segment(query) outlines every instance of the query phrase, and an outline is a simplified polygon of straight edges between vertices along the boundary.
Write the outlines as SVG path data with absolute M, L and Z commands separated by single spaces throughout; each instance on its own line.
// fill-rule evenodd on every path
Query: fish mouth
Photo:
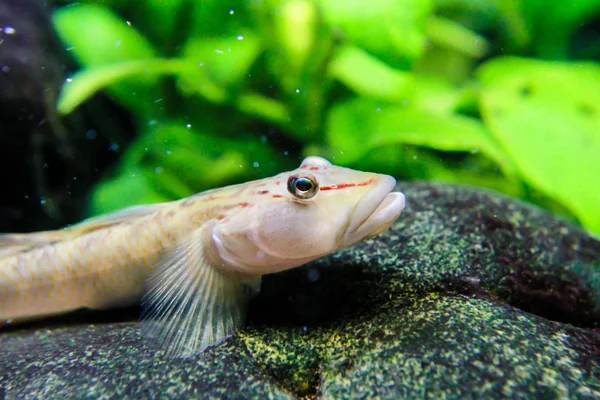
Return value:
M 381 175 L 378 180 L 375 186 L 370 189 L 359 201 L 354 208 L 350 221 L 345 230 L 342 239 L 344 247 L 351 245 L 363 239 L 374 236 L 388 229 L 401 214 L 405 206 L 405 197 L 403 193 L 399 192 L 391 192 L 396 185 L 396 181 L 393 177 L 386 175 Z

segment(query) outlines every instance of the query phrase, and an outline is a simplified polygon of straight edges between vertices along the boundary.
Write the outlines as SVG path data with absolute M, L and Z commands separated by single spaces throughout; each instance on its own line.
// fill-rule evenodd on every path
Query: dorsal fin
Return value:
M 12 254 L 48 244 L 58 241 L 64 240 L 67 235 L 65 231 L 45 231 L 41 232 L 38 232 L 22 234 L 0 234 L 0 258 L 8 256 Z
M 46 231 L 20 234 L 0 234 L 0 258 L 9 256 L 16 253 L 51 244 L 89 233 L 101 229 L 120 224 L 151 213 L 157 210 L 163 203 L 158 204 L 142 205 L 129 207 L 115 212 L 90 218 L 81 222 L 61 230 Z
M 79 235 L 89 233 L 101 229 L 127 222 L 143 216 L 148 215 L 158 210 L 162 206 L 168 203 L 155 203 L 157 204 L 139 205 L 133 206 L 110 213 L 90 218 L 64 229 L 65 232 L 71 232 L 71 234 L 77 234 Z

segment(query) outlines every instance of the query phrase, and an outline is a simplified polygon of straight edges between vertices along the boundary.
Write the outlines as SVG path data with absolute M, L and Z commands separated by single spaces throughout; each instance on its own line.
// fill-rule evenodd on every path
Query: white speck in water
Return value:
M 477 154 L 479 153 L 479 149 L 475 148 L 471 150 L 472 155 L 473 154 Z
M 158 165 L 155 169 L 155 173 L 158 174 L 162 173 L 163 172 L 163 168 L 159 166 Z
M 136 175 L 137 174 L 133 173 L 132 172 L 131 177 L 135 177 Z
M 150 120 L 148 123 L 148 125 L 157 125 L 158 123 L 158 121 L 156 120 Z
M 189 129 L 193 126 L 192 125 L 188 123 L 187 125 L 186 123 L 186 128 Z
M 40 199 L 40 204 L 42 205 L 46 204 L 46 200 L 43 198 Z
M 72 83 L 73 79 L 72 81 L 72 78 L 67 78 L 66 81 L 68 83 Z
M 115 143 L 111 143 L 109 146 L 109 151 L 115 151 L 115 152 L 119 150 L 119 145 Z
M 239 34 L 241 35 L 237 35 L 237 40 L 243 40 L 244 39 L 243 35 Z
M 289 155 L 289 152 L 288 151 L 284 151 L 284 155 L 287 156 Z
M 224 51 L 219 49 L 215 49 L 215 52 L 219 54 L 224 54 Z
M 320 274 L 318 270 L 314 269 L 309 269 L 307 273 L 307 277 L 309 281 L 313 282 L 317 281 L 320 277 Z
M 115 47 L 120 47 L 121 43 L 121 40 L 116 40 L 115 43 Z
M 262 143 L 266 143 L 267 141 L 267 139 L 265 135 L 261 135 L 260 139 Z
M 240 163 L 239 166 L 238 164 L 239 168 L 243 168 L 243 167 Z
M 202 61 L 201 61 L 197 64 L 201 67 L 205 66 L 204 65 L 204 62 Z
M 2 45 L 4 41 L 4 39 L 2 38 L 0 38 L 0 45 Z
M 73 176 L 73 180 L 76 181 L 77 179 L 77 177 L 75 176 Z
M 381 108 L 379 106 L 377 109 L 376 107 L 376 112 L 381 112 Z
M 132 25 L 130 21 L 127 20 L 126 23 L 129 27 L 130 26 Z
M 91 129 L 86 132 L 86 138 L 90 140 L 92 140 L 96 138 L 97 136 L 97 134 L 95 130 Z
M 2 65 L 0 68 L 2 71 L 2 72 L 6 73 L 10 72 L 10 67 L 6 65 Z
M 418 155 L 414 155 L 413 158 L 415 160 L 419 159 L 418 158 Z
M 25 199 L 29 199 L 29 196 L 27 195 L 24 196 Z
M 154 99 L 154 103 L 158 103 L 162 101 L 164 99 L 160 98 L 159 98 L 155 100 Z
M 9 26 L 5 26 L 3 29 L 4 33 L 8 35 L 11 35 L 16 33 L 16 31 L 13 27 Z
M 295 91 L 296 93 L 300 93 L 300 89 L 298 88 L 296 88 Z
M 259 165 L 259 164 L 256 160 L 253 164 L 253 165 L 255 168 L 260 166 Z
M 257 251 L 257 258 L 262 259 L 264 258 L 265 254 L 262 250 L 258 250 L 260 251 Z
M 308 329 L 305 325 L 302 329 L 303 331 L 303 333 L 307 333 Z
M 73 46 L 69 46 L 65 48 L 66 51 L 70 51 L 74 50 L 75 47 Z
M 341 153 L 343 156 L 344 152 L 345 151 L 340 151 L 340 155 Z
M 165 153 L 167 155 L 171 155 L 172 153 L 172 151 L 168 150 L 166 150 Z
M 234 14 L 234 10 L 232 9 L 230 9 L 229 12 L 230 15 L 233 15 Z

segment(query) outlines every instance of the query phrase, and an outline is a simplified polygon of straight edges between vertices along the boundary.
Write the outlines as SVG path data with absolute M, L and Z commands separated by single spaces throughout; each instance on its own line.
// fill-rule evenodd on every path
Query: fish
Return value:
M 200 353 L 230 337 L 243 325 L 250 300 L 259 293 L 262 276 L 297 267 L 385 231 L 393 225 L 405 207 L 405 194 L 393 190 L 397 181 L 388 175 L 360 171 L 334 165 L 324 158 L 309 155 L 297 169 L 267 178 L 211 190 L 170 202 L 135 206 L 87 220 L 60 230 L 0 235 L 0 326 L 64 313 L 78 309 L 105 309 L 141 304 L 142 310 L 139 326 L 143 335 L 169 356 L 186 357 Z

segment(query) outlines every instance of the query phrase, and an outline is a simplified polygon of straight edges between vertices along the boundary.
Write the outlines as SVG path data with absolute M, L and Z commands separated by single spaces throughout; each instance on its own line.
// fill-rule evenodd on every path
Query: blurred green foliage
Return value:
M 106 212 L 134 203 L 146 203 L 179 198 L 209 188 L 262 177 L 296 167 L 299 155 L 320 154 L 341 165 L 388 173 L 403 179 L 425 179 L 471 184 L 492 188 L 539 204 L 576 221 L 600 234 L 600 63 L 600 36 L 594 31 L 600 24 L 600 0 L 437 0 L 187 0 L 177 1 L 155 0 L 89 0 L 56 8 L 53 19 L 57 32 L 82 68 L 64 84 L 58 111 L 67 114 L 101 88 L 132 114 L 138 129 L 135 142 L 124 149 L 120 164 L 93 192 L 90 214 Z

